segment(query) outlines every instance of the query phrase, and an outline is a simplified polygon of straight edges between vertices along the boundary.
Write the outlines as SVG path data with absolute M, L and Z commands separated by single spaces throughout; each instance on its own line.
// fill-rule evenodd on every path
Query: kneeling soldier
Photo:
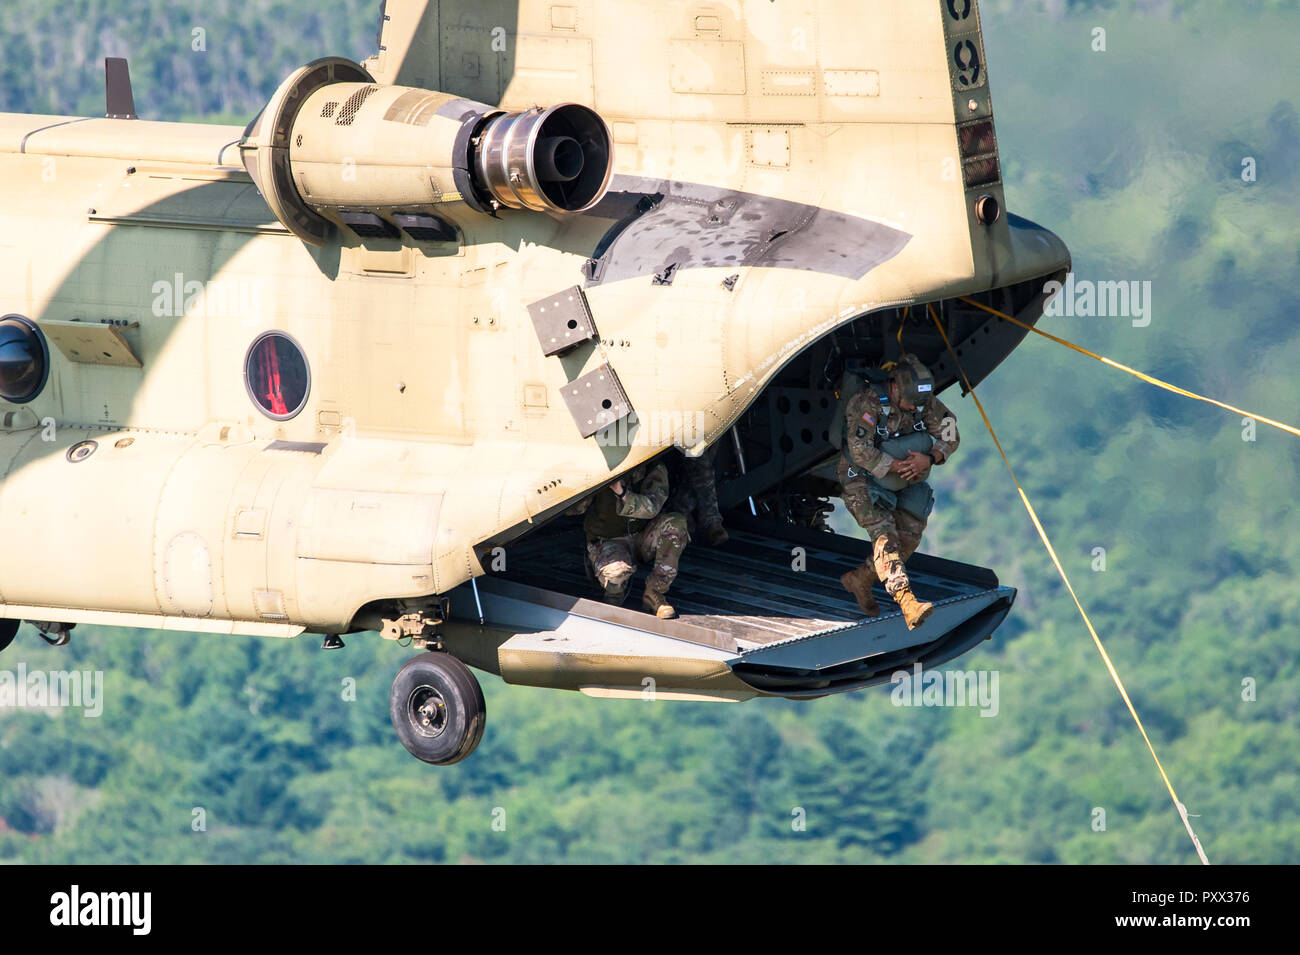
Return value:
M 653 562 L 653 568 L 646 582 L 642 608 L 662 619 L 672 619 L 677 614 L 666 598 L 666 593 L 677 575 L 679 558 L 688 540 L 686 517 L 663 509 L 670 491 L 666 467 L 662 463 L 636 468 L 623 480 L 612 483 L 593 495 L 584 520 L 588 556 L 597 581 L 603 589 L 606 602 L 620 605 L 626 598 L 628 586 L 638 562 Z

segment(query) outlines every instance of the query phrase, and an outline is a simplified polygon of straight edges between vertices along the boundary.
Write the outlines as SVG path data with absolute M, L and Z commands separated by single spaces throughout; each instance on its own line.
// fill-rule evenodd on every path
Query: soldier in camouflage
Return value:
M 675 609 L 667 602 L 666 593 L 677 575 L 679 559 L 688 541 L 686 516 L 664 508 L 670 494 L 667 468 L 661 463 L 652 466 L 641 465 L 623 479 L 610 484 L 588 499 L 584 521 L 588 558 L 607 602 L 620 605 L 624 600 L 637 563 L 652 562 L 653 568 L 646 582 L 642 608 L 662 619 L 676 617 Z
M 932 466 L 944 464 L 956 450 L 960 441 L 954 414 L 934 396 L 931 373 L 913 356 L 906 355 L 895 365 L 885 387 L 869 384 L 846 404 L 843 454 L 837 469 L 845 506 L 873 542 L 873 559 L 842 576 L 842 583 L 866 614 L 876 617 L 881 611 L 871 591 L 874 584 L 883 580 L 886 591 L 900 607 L 911 630 L 920 625 L 932 612 L 933 606 L 915 598 L 903 563 L 919 548 L 933 499 L 926 482 Z M 920 434 L 932 439 L 928 452 L 912 450 L 897 458 L 881 446 Z M 891 493 L 881 482 L 901 487 L 900 493 Z
M 680 480 L 675 482 L 668 508 L 694 519 L 695 527 L 691 529 L 692 539 L 697 533 L 711 546 L 720 546 L 730 540 L 724 525 L 717 498 L 716 477 L 716 444 L 699 457 L 692 458 L 682 454 L 680 460 Z

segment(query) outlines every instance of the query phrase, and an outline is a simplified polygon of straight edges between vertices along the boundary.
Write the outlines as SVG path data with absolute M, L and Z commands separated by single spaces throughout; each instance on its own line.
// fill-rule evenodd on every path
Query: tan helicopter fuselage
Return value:
M 319 247 L 304 242 L 275 218 L 242 161 L 240 127 L 0 114 L 0 311 L 32 318 L 50 340 L 50 380 L 38 398 L 24 405 L 0 404 L 0 522 L 9 544 L 0 555 L 0 617 L 276 635 L 345 632 L 368 624 L 357 615 L 378 601 L 424 600 L 482 573 L 482 548 L 512 539 L 674 442 L 698 450 L 719 439 L 791 358 L 836 327 L 875 309 L 934 301 L 1054 271 L 1062 251 L 1015 248 L 1004 215 L 985 225 L 975 211 L 981 195 L 1006 206 L 1000 182 L 967 188 L 958 125 L 993 116 L 987 80 L 960 83 L 946 49 L 965 35 L 982 51 L 977 19 L 947 23 L 943 3 L 917 4 L 868 32 L 834 31 L 859 5 L 842 0 L 809 4 L 722 4 L 710 15 L 684 4 L 576 4 L 577 18 L 554 21 L 545 5 L 525 4 L 513 34 L 514 75 L 499 105 L 509 111 L 572 101 L 593 108 L 608 125 L 614 143 L 612 193 L 767 196 L 809 210 L 808 232 L 840 219 L 902 238 L 864 274 L 843 274 L 834 245 L 809 262 L 693 264 L 689 255 L 668 281 L 650 271 L 593 281 L 585 268 L 613 223 L 597 214 L 563 215 L 508 208 L 493 216 L 474 211 L 444 188 L 431 206 L 460 233 L 453 241 L 363 240 L 340 227 Z M 289 421 L 269 420 L 252 400 L 244 378 L 249 345 L 266 330 L 286 332 L 302 347 L 312 374 L 305 407 Z M 608 364 L 641 421 L 630 444 L 584 437 L 561 392 L 571 382 Z M 544 355 L 528 305 L 583 286 L 599 338 L 561 356 Z M 807 5 L 828 28 L 801 45 L 789 39 Z M 362 109 L 353 128 L 360 150 L 385 120 Z M 379 87 L 398 78 L 379 59 L 368 64 Z

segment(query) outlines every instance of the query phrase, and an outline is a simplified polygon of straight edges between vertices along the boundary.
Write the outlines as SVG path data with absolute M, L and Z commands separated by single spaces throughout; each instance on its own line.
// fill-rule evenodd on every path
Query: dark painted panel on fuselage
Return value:
M 827 273 L 856 280 L 900 253 L 912 235 L 879 223 L 806 204 L 751 193 L 689 183 L 615 176 L 608 196 L 589 215 L 619 219 L 599 245 L 588 267 L 589 284 L 596 285 L 649 275 L 667 276 L 677 271 L 695 268 L 787 268 Z

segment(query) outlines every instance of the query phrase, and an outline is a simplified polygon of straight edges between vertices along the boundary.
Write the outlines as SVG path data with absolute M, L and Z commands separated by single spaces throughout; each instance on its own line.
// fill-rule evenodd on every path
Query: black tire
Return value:
M 9 647 L 14 640 L 21 624 L 21 620 L 11 619 L 0 619 L 0 653 Z
M 450 765 L 463 760 L 473 752 L 482 738 L 486 720 L 486 706 L 480 685 L 471 672 L 462 662 L 444 652 L 430 652 L 411 659 L 398 672 L 390 692 L 390 717 L 402 745 L 417 758 L 432 765 Z

